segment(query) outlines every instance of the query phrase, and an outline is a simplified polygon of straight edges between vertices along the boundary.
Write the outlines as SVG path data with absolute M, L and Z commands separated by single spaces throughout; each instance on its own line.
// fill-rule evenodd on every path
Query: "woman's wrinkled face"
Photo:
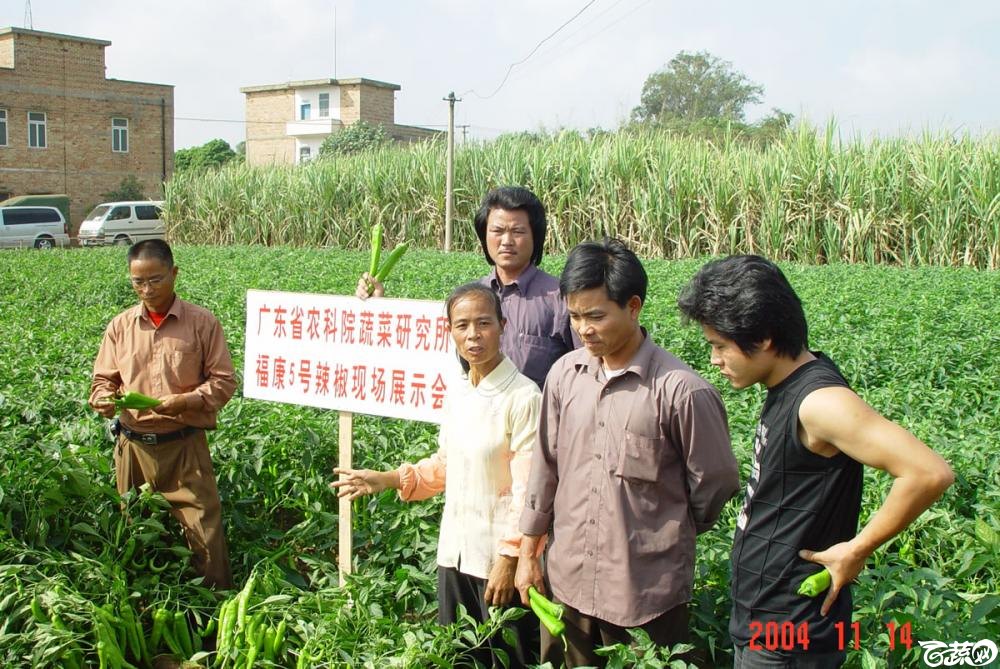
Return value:
M 500 355 L 500 341 L 504 324 L 498 319 L 494 305 L 487 296 L 475 293 L 471 293 L 454 301 L 449 316 L 449 323 L 458 354 L 471 365 L 485 365 Z

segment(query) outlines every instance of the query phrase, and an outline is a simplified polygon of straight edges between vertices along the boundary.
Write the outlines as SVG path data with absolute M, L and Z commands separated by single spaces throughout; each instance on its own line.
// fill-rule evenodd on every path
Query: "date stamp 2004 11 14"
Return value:
M 808 622 L 799 623 L 770 621 L 765 623 L 758 621 L 751 621 L 749 625 L 750 641 L 748 648 L 752 651 L 766 650 L 803 652 L 808 650 L 810 643 Z M 859 621 L 854 621 L 847 625 L 841 621 L 834 624 L 838 637 L 838 650 L 861 648 L 861 625 Z M 909 650 L 913 644 L 911 623 L 906 622 L 899 626 L 895 621 L 887 621 L 886 626 L 889 639 L 889 649 L 894 650 L 899 646 Z
M 935 640 L 920 640 L 916 642 L 923 651 L 922 658 L 925 665 L 930 667 L 955 666 L 988 667 L 1000 656 L 997 644 L 987 638 L 977 642 L 961 641 L 946 642 Z M 800 623 L 770 621 L 766 622 L 751 621 L 749 628 L 751 638 L 748 647 L 750 651 L 780 651 L 807 652 L 810 644 L 808 621 Z M 911 623 L 898 624 L 894 621 L 887 621 L 886 628 L 890 652 L 899 648 L 910 650 L 914 644 Z M 834 628 L 838 633 L 838 650 L 861 649 L 861 623 L 853 620 L 848 626 L 841 622 L 834 623 Z

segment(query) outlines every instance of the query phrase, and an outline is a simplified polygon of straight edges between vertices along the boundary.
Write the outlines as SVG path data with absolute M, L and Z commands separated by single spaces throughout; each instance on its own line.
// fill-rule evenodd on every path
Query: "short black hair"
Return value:
M 174 260 L 171 249 L 167 242 L 161 239 L 151 239 L 138 242 L 130 247 L 127 254 L 127 264 L 130 266 L 133 261 L 142 258 L 150 258 L 158 260 L 165 264 L 168 268 L 173 267 Z
M 778 266 L 768 259 L 755 255 L 736 255 L 712 261 L 703 266 L 682 290 L 677 301 L 684 322 L 694 321 L 708 326 L 736 344 L 747 356 L 757 351 L 765 340 L 769 339 L 778 355 L 794 358 L 808 348 L 808 328 L 801 301 Z
M 445 302 L 445 311 L 450 322 L 452 313 L 454 305 L 460 300 L 471 295 L 479 295 L 489 300 L 493 307 L 499 323 L 503 324 L 504 320 L 501 302 L 499 295 L 484 284 L 477 282 L 472 282 L 460 286 L 454 289 Z M 461 355 L 457 355 L 461 366 L 467 374 L 470 369 L 470 365 Z
M 606 237 L 601 241 L 590 241 L 579 244 L 570 251 L 560 278 L 560 292 L 563 298 L 575 292 L 604 286 L 610 299 L 624 308 L 632 296 L 637 296 L 645 304 L 648 282 L 648 278 L 644 268 L 636 255 L 621 240 Z
M 518 186 L 504 186 L 489 190 L 482 200 L 474 219 L 474 226 L 484 254 L 488 263 L 495 266 L 495 262 L 489 254 L 486 241 L 486 231 L 488 216 L 493 209 L 501 209 L 509 211 L 524 211 L 527 215 L 532 234 L 533 243 L 532 264 L 539 265 L 542 259 L 547 226 L 545 208 L 537 196 L 526 188 Z

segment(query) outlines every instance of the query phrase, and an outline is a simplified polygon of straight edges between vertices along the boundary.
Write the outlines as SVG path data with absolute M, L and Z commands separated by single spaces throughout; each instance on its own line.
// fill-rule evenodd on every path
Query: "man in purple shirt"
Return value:
M 560 280 L 560 289 L 583 347 L 560 358 L 550 370 L 544 386 L 539 430 L 520 528 L 523 533 L 515 584 L 526 604 L 530 585 L 544 592 L 548 583 L 553 599 L 565 605 L 567 651 L 543 629 L 541 661 L 571 667 L 604 664 L 594 648 L 630 640 L 628 628 L 643 628 L 659 646 L 688 641 L 687 603 L 692 595 L 696 535 L 711 528 L 738 487 L 738 468 L 731 449 L 725 410 L 718 391 L 677 358 L 655 344 L 638 322 L 647 290 L 647 276 L 637 257 L 619 240 L 584 243 L 571 250 Z M 537 553 L 546 533 L 550 538 L 543 575 Z
M 537 268 L 542 258 L 547 225 L 544 206 L 532 192 L 522 187 L 506 186 L 491 190 L 486 194 L 473 221 L 486 261 L 495 268 L 480 281 L 490 287 L 500 296 L 504 317 L 508 320 L 501 339 L 501 350 L 523 374 L 542 387 L 546 376 L 553 363 L 576 346 L 565 304 L 559 292 L 558 279 Z M 370 295 L 384 296 L 384 286 L 365 273 L 358 282 L 356 295 L 364 300 Z

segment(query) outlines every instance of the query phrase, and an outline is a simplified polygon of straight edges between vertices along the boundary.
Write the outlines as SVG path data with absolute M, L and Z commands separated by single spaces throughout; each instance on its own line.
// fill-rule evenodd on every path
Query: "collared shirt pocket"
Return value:
M 162 372 L 171 387 L 183 389 L 182 392 L 188 392 L 199 386 L 204 380 L 202 373 L 202 356 L 197 348 L 190 346 L 179 346 L 163 353 L 163 367 Z
M 624 479 L 646 482 L 654 482 L 658 480 L 660 464 L 660 449 L 661 439 L 644 436 L 629 430 L 625 430 L 619 454 L 619 461 L 615 474 Z

